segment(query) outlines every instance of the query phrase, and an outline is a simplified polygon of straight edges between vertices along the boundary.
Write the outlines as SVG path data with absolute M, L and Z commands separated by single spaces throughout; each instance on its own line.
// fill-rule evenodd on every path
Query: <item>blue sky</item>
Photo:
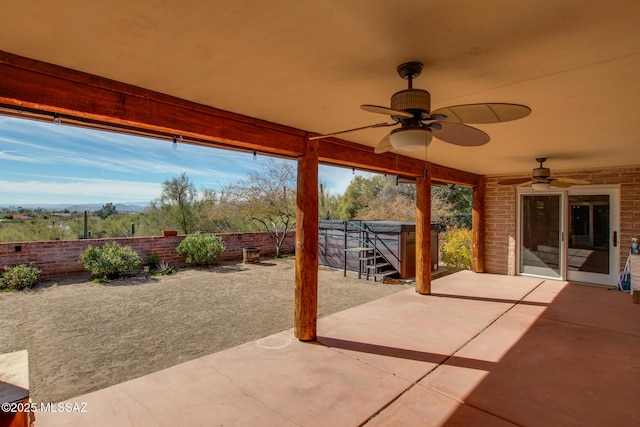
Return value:
M 162 182 L 185 172 L 200 190 L 204 188 L 220 190 L 230 183 L 247 178 L 249 173 L 265 167 L 268 157 L 259 155 L 255 160 L 251 154 L 210 148 L 183 143 L 173 149 L 172 141 L 139 137 L 43 122 L 0 116 L 0 206 L 96 203 L 137 203 L 151 201 L 160 195 Z M 351 169 L 330 167 L 320 165 L 319 178 L 330 192 L 342 194 L 354 176 Z M 367 176 L 371 174 L 356 171 L 356 173 Z

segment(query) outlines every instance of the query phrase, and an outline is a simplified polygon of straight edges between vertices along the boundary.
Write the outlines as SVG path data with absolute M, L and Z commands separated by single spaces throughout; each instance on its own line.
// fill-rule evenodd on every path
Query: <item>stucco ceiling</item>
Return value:
M 483 102 L 509 102 L 526 104 L 534 110 L 529 117 L 514 122 L 476 126 L 491 135 L 491 141 L 482 147 L 457 147 L 434 139 L 427 152 L 429 161 L 484 175 L 524 173 L 536 166 L 535 157 L 549 157 L 547 166 L 557 171 L 589 168 L 640 165 L 640 3 L 636 0 L 611 0 L 604 3 L 579 0 L 503 0 L 401 1 L 350 0 L 190 1 L 186 0 L 22 1 L 0 0 L 0 50 L 102 76 L 208 105 L 318 133 L 325 133 L 384 121 L 385 117 L 360 110 L 360 104 L 389 105 L 390 96 L 407 85 L 396 73 L 397 64 L 419 60 L 426 65 L 413 86 L 431 91 L 433 109 L 449 105 Z M 344 135 L 344 139 L 374 147 L 388 130 L 372 129 Z

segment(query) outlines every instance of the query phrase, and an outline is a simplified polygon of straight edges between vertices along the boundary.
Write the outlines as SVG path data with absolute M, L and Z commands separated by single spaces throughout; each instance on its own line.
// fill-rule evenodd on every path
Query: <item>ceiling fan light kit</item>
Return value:
M 533 182 L 531 185 L 532 189 L 535 191 L 546 191 L 550 190 L 550 186 L 551 184 L 547 182 Z
M 419 127 L 415 128 L 408 128 L 404 127 L 402 128 L 391 130 L 390 139 L 391 144 L 395 149 L 400 150 L 413 151 L 426 148 L 431 142 L 431 132 Z
M 520 119 L 530 114 L 531 109 L 525 105 L 502 103 L 492 103 L 470 104 L 445 107 L 431 111 L 431 96 L 427 90 L 413 88 L 413 79 L 419 76 L 423 68 L 423 64 L 419 62 L 407 62 L 398 66 L 397 71 L 400 77 L 408 81 L 408 88 L 397 92 L 391 98 L 390 107 L 367 104 L 360 105 L 363 110 L 374 113 L 388 115 L 394 121 L 390 123 L 382 123 L 313 137 L 309 139 L 317 139 L 368 128 L 392 126 L 400 126 L 389 133 L 376 145 L 374 153 L 383 153 L 391 150 L 413 151 L 426 148 L 434 137 L 451 144 L 462 146 L 478 146 L 486 144 L 490 138 L 485 132 L 462 123 L 497 123 Z

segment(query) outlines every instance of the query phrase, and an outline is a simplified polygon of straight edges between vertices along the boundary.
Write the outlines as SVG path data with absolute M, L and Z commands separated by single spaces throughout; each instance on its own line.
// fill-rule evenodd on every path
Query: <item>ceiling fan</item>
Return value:
M 540 163 L 538 168 L 533 169 L 531 177 L 525 178 L 516 178 L 503 180 L 498 182 L 499 185 L 513 185 L 522 186 L 531 184 L 532 188 L 535 190 L 548 190 L 550 186 L 561 187 L 569 187 L 573 185 L 586 185 L 591 183 L 589 181 L 567 178 L 557 178 L 551 177 L 551 173 L 550 169 L 543 166 L 543 163 L 548 159 L 544 158 L 536 158 L 536 161 Z
M 380 153 L 392 150 L 414 150 L 427 148 L 433 136 L 445 142 L 462 146 L 478 146 L 486 144 L 490 138 L 485 132 L 462 123 L 482 124 L 504 122 L 520 119 L 530 114 L 531 109 L 524 105 L 505 103 L 492 103 L 470 104 L 445 107 L 431 111 L 430 94 L 427 90 L 413 88 L 413 79 L 419 76 L 423 68 L 423 64 L 419 62 L 407 62 L 398 66 L 397 71 L 400 77 L 408 81 L 408 89 L 397 92 L 391 97 L 391 108 L 368 104 L 360 105 L 363 110 L 375 113 L 389 115 L 394 122 L 375 124 L 328 134 L 310 137 L 311 140 L 319 139 L 368 128 L 387 127 L 401 125 L 394 129 L 377 144 L 374 151 Z

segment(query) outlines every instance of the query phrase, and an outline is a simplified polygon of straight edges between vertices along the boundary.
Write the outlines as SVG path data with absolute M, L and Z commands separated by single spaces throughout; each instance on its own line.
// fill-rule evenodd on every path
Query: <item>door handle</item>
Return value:
M 617 231 L 615 231 L 614 230 L 612 239 L 613 247 L 617 247 L 618 242 L 617 235 Z

